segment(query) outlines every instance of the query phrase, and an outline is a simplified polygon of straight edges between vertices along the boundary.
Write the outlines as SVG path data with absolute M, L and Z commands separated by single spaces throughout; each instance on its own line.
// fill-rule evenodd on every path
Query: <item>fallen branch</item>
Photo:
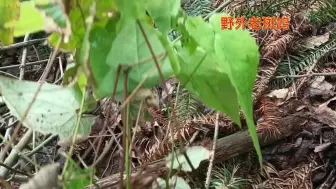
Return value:
M 216 150 L 214 163 L 219 163 L 237 156 L 238 155 L 254 150 L 252 139 L 248 131 L 242 131 L 223 138 L 217 140 Z M 279 129 L 279 134 L 275 136 L 268 136 L 262 133 L 258 133 L 259 142 L 262 147 L 268 145 L 292 135 L 300 131 L 300 125 L 306 121 L 307 119 L 303 112 L 299 112 L 292 115 L 288 115 L 281 120 L 281 125 Z M 100 188 L 104 188 L 113 186 L 117 186 L 119 182 L 120 174 L 118 173 L 105 178 L 101 179 L 97 182 Z M 160 160 L 155 162 L 154 162 L 146 168 L 157 172 L 167 171 L 164 158 Z M 89 188 L 96 188 L 93 186 L 89 186 Z

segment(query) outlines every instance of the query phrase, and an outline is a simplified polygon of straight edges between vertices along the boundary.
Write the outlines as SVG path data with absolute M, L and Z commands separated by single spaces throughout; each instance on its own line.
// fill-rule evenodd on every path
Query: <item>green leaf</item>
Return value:
M 116 1 L 114 0 L 98 0 L 97 3 L 97 17 L 100 18 L 104 18 L 108 17 L 110 13 L 115 14 L 117 14 L 112 10 L 115 10 L 117 5 L 116 6 Z
M 225 72 L 223 68 L 222 64 L 215 59 L 214 54 L 206 53 L 203 49 L 199 48 L 192 55 L 188 50 L 184 48 L 178 51 L 180 60 L 180 73 L 178 73 L 177 77 L 188 90 L 200 98 L 204 103 L 213 108 L 219 111 L 225 112 L 236 123 L 240 125 L 239 109 L 236 91 L 235 90 L 228 76 Z
M 192 36 L 195 41 L 203 48 L 207 51 L 212 52 L 214 51 L 215 34 L 212 28 L 210 28 L 208 24 L 200 17 L 188 17 L 186 21 L 185 27 L 188 32 L 189 35 Z
M 27 33 L 32 33 L 44 30 L 45 26 L 44 18 L 40 11 L 35 7 L 35 5 L 34 1 L 25 1 L 20 3 L 20 16 L 18 20 L 7 22 L 5 25 L 6 28 L 9 28 L 14 27 L 14 36 L 22 36 L 26 34 Z
M 65 183 L 64 184 L 64 189 L 81 189 L 85 188 L 89 185 L 93 183 L 92 182 L 94 174 L 94 169 L 92 168 L 81 169 L 74 161 L 70 159 L 69 161 L 69 165 L 66 171 L 65 170 L 64 179 Z
M 199 166 L 201 161 L 209 159 L 210 155 L 210 151 L 205 148 L 202 146 L 194 146 L 190 147 L 187 147 L 185 152 L 189 159 L 193 167 L 193 168 L 197 169 Z M 177 169 L 178 169 L 180 166 L 183 171 L 192 171 L 192 169 L 186 159 L 184 155 L 182 153 L 177 155 L 172 156 L 170 153 L 166 159 L 166 165 L 168 168 Z M 171 168 L 171 161 L 173 161 L 173 165 Z
M 145 18 L 146 16 L 146 9 L 148 2 L 148 0 L 135 0 L 137 1 L 131 0 L 116 0 L 117 7 L 119 12 L 120 10 L 121 16 L 120 28 L 123 28 L 123 26 L 128 24 L 128 22 L 132 22 L 136 20 L 137 19 L 141 20 Z
M 151 88 L 161 83 L 161 81 L 153 59 L 139 26 L 135 21 L 127 23 L 118 34 L 115 39 L 106 58 L 106 63 L 110 68 L 103 78 L 101 83 L 99 83 L 100 87 L 97 92 L 99 97 L 111 96 L 113 90 L 117 75 L 119 65 L 126 66 L 132 66 L 128 74 L 128 79 L 129 86 L 128 91 L 131 92 L 148 76 L 146 81 L 143 86 L 143 88 Z M 141 23 L 151 46 L 160 64 L 163 75 L 167 78 L 174 74 L 169 61 L 165 55 L 166 51 L 159 40 L 156 32 L 152 27 L 145 23 Z M 123 100 L 124 96 L 124 74 L 120 72 L 116 94 L 116 100 Z M 100 47 L 99 43 L 94 43 L 99 47 Z M 104 46 L 108 46 L 107 41 Z M 102 40 L 109 40 L 101 38 Z M 100 65 L 98 64 L 94 66 Z
M 91 32 L 90 37 L 90 64 L 94 77 L 97 82 L 97 87 L 98 95 L 104 96 L 108 96 L 112 95 L 113 87 L 114 83 L 112 83 L 116 74 L 112 73 L 110 66 L 106 63 L 106 59 L 108 54 L 110 50 L 114 39 L 116 35 L 115 32 L 115 25 L 113 26 L 110 25 L 105 28 L 99 27 L 94 27 Z
M 19 18 L 20 8 L 20 4 L 19 0 L 1 0 L 0 3 L 0 13 L 2 14 L 0 18 L 0 40 L 3 44 L 4 45 L 8 45 L 13 43 L 13 37 L 14 29 L 12 28 L 8 28 L 6 29 L 4 25 L 7 22 L 15 20 Z
M 157 26 L 162 33 L 166 35 L 172 27 L 172 18 L 176 16 L 181 5 L 181 4 L 180 0 L 152 0 L 148 5 L 147 9 L 149 13 L 155 22 Z
M 192 33 L 190 34 L 187 29 L 186 26 L 186 21 L 189 17 L 183 13 L 180 13 L 180 17 L 178 20 L 178 25 L 177 29 L 181 34 L 181 40 L 175 43 L 178 43 L 175 45 L 179 46 L 181 44 L 177 44 L 179 43 L 183 44 L 184 47 L 188 49 L 192 53 L 196 51 L 198 44 L 194 38 L 192 37 Z M 203 31 L 203 28 L 200 28 L 200 31 Z M 200 39 L 198 38 L 196 37 L 196 39 Z M 195 31 L 190 31 L 193 32 Z M 204 37 L 206 36 L 201 36 Z M 197 37 L 197 34 L 196 35 Z
M 237 30 L 221 30 L 221 16 L 228 16 L 225 14 L 216 14 L 210 18 L 210 22 L 215 31 L 215 53 L 219 60 L 225 63 L 225 70 L 237 92 L 239 102 L 246 119 L 251 136 L 253 140 L 254 146 L 258 154 L 260 163 L 262 163 L 262 157 L 253 117 L 253 106 L 252 97 L 253 89 L 256 78 L 260 58 L 259 51 L 256 41 L 249 33 L 249 32 L 240 28 Z
M 254 143 L 255 148 L 259 156 L 261 164 L 261 153 L 253 118 L 252 96 L 253 88 L 256 77 L 259 61 L 259 54 L 258 47 L 255 40 L 251 36 L 248 31 L 240 29 L 238 30 L 221 30 L 221 17 L 230 15 L 224 13 L 222 14 L 215 14 L 210 19 L 210 24 L 206 24 L 200 17 L 196 18 L 188 18 L 186 24 L 186 29 L 189 35 L 209 54 L 214 56 L 214 62 L 218 62 L 218 68 L 227 75 L 236 92 L 239 103 L 246 118 L 250 133 Z M 232 121 L 237 122 L 237 119 Z M 221 110 L 227 113 L 227 111 Z
M 78 88 L 70 87 L 65 88 L 60 86 L 44 83 L 31 108 L 30 109 L 26 118 L 23 122 L 24 126 L 34 129 L 39 132 L 46 134 L 47 133 L 58 134 L 61 139 L 68 139 L 73 135 L 78 117 L 78 112 L 80 108 L 81 100 L 81 94 Z M 33 98 L 40 84 L 35 82 L 27 81 L 23 81 L 2 76 L 0 76 L 0 86 L 4 100 L 13 115 L 18 119 L 22 119 L 23 116 L 29 105 L 33 100 Z M 82 116 L 81 119 L 78 135 L 86 136 L 89 135 L 94 119 L 90 116 Z

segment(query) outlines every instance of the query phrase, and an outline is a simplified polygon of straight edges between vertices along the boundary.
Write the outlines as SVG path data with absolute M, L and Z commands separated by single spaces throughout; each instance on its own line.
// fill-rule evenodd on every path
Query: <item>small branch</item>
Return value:
M 97 159 L 91 166 L 92 167 L 94 167 L 101 162 L 108 153 L 112 147 L 114 143 L 115 139 L 116 138 L 111 137 L 111 138 L 109 142 L 105 147 L 103 151 Z M 118 138 L 120 136 L 119 134 Z
M 36 65 L 44 63 L 46 63 L 50 60 L 48 59 L 44 60 L 43 60 L 32 62 L 26 63 L 24 66 Z M 0 70 L 4 70 L 11 69 L 15 68 L 22 67 L 22 65 L 9 65 L 11 66 L 6 66 L 0 67 Z
M 211 174 L 214 162 L 214 157 L 216 148 L 216 144 L 218 135 L 218 130 L 219 124 L 218 119 L 219 121 L 219 113 L 217 113 L 216 116 L 215 128 L 213 142 L 214 140 L 213 145 L 213 146 L 210 156 L 209 165 L 208 169 L 207 176 L 205 184 L 205 188 L 208 189 L 209 189 L 210 185 L 211 178 Z
M 147 35 L 144 30 L 144 29 L 139 21 L 137 21 L 140 29 L 147 45 L 150 52 L 154 61 L 156 67 L 158 71 L 159 75 L 161 79 L 164 84 L 164 89 L 167 94 L 169 94 L 169 91 L 166 85 L 166 79 L 165 79 L 159 64 L 159 62 L 156 55 L 155 54 L 153 49 L 151 45 Z
M 11 165 L 12 167 L 17 158 L 20 151 L 22 151 L 25 146 L 27 145 L 31 138 L 33 133 L 33 130 L 31 129 L 29 129 L 21 139 L 16 146 L 12 149 L 10 154 L 9 155 L 6 159 L 4 163 L 6 165 L 11 167 Z M 1 178 L 5 178 L 8 171 L 7 167 L 0 167 L 0 176 Z
M 30 177 L 28 177 L 24 175 L 14 174 L 16 175 L 12 175 L 9 179 L 6 180 L 8 181 L 21 183 L 28 182 L 28 181 Z
M 30 177 L 32 176 L 26 173 L 15 169 L 3 163 L 0 163 L 0 166 L 4 167 L 11 171 L 15 173 L 17 173 L 28 176 L 29 177 Z
M 330 72 L 328 73 L 315 73 L 300 75 L 288 75 L 280 76 L 276 76 L 277 79 L 284 78 L 300 78 L 304 77 L 319 76 L 336 76 L 336 72 Z
M 50 136 L 40 144 L 33 149 L 33 150 L 26 154 L 27 157 L 29 157 L 36 153 L 37 152 L 41 149 L 46 145 L 51 142 L 51 141 L 57 137 L 57 135 L 52 135 Z
M 290 74 L 293 74 L 294 73 L 291 68 L 291 63 L 288 53 L 286 53 L 288 62 L 288 66 L 290 71 Z M 295 93 L 295 97 L 299 96 L 297 94 L 297 90 L 296 85 L 293 78 L 291 79 L 293 83 L 293 88 Z
M 0 48 L 0 53 L 6 51 L 22 47 L 24 47 L 32 45 L 39 43 L 45 42 L 47 38 L 44 38 L 40 39 L 36 39 L 28 41 L 26 41 L 14 44 Z
M 22 80 L 24 78 L 25 66 L 27 54 L 27 47 L 24 47 L 22 53 L 22 57 L 21 61 L 20 72 L 19 79 Z M 24 42 L 27 42 L 29 37 L 29 34 L 26 34 L 24 38 Z

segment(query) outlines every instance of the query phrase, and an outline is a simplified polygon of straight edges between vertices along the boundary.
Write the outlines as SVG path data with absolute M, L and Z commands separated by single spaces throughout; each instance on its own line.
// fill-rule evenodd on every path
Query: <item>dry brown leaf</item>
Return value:
M 312 48 L 317 47 L 327 42 L 329 39 L 330 34 L 329 33 L 325 33 L 325 34 L 317 36 L 313 36 L 305 40 L 307 41 L 304 42 L 304 46 L 308 48 Z
M 328 82 L 326 81 L 324 76 L 319 76 L 312 82 L 310 86 L 307 90 L 306 92 L 308 93 L 310 97 L 312 97 L 316 96 L 321 95 L 327 98 L 334 94 L 334 86 Z
M 316 117 L 321 123 L 326 124 L 331 127 L 336 128 L 336 112 L 330 108 L 328 106 L 329 102 L 336 99 L 336 97 L 330 100 L 325 103 L 321 104 L 319 107 L 314 110 L 314 114 Z
M 273 98 L 271 97 L 275 97 L 279 99 L 285 99 L 287 97 L 289 90 L 288 88 L 283 88 L 285 89 L 280 89 L 271 91 L 268 95 L 267 93 L 267 96 Z

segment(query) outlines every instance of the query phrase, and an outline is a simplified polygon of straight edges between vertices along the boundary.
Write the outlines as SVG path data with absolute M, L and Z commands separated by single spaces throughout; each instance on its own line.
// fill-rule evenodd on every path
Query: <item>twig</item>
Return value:
M 20 74 L 19 79 L 22 80 L 24 78 L 25 66 L 27 54 L 27 47 L 24 47 L 22 52 L 22 56 L 20 70 Z M 24 38 L 24 42 L 27 42 L 29 37 L 29 33 L 27 33 Z
M 6 159 L 4 163 L 6 165 L 11 167 L 12 165 L 13 167 L 14 162 L 17 158 L 19 152 L 23 150 L 23 149 L 30 140 L 32 136 L 33 132 L 33 130 L 31 129 L 29 129 L 20 140 L 16 146 L 12 150 L 8 157 Z M 5 167 L 0 167 L 0 176 L 1 178 L 5 178 L 7 173 L 8 173 L 8 169 Z
M 314 73 L 299 75 L 290 75 L 276 76 L 277 79 L 284 78 L 300 78 L 304 77 L 319 76 L 336 76 L 336 72 L 331 72 L 327 73 Z
M 0 75 L 3 75 L 17 79 L 20 79 L 18 77 L 13 75 L 6 72 L 4 72 L 0 70 Z
M 19 183 L 23 183 L 28 181 L 29 179 L 30 178 L 24 175 L 20 175 L 16 174 L 15 175 L 13 174 L 10 178 L 5 181 L 10 181 Z
M 293 74 L 294 73 L 292 69 L 291 68 L 291 63 L 288 53 L 286 53 L 288 61 L 288 65 L 290 72 L 290 74 Z M 297 93 L 296 85 L 293 78 L 292 77 L 293 84 L 293 88 L 296 98 L 298 96 Z
M 36 39 L 28 41 L 18 43 L 7 46 L 0 48 L 0 52 L 2 52 L 10 50 L 17 48 L 24 47 L 31 45 L 33 45 L 39 43 L 45 42 L 47 38 L 43 38 L 39 39 Z
M 62 64 L 62 62 L 61 57 L 58 57 L 59 61 L 58 60 L 59 64 L 59 69 L 56 75 L 56 79 L 55 77 L 56 81 L 53 83 L 56 84 L 63 79 L 64 75 Z M 60 74 L 60 76 L 58 75 Z M 59 76 L 59 79 L 58 77 Z
M 57 137 L 57 135 L 52 135 L 50 136 L 35 148 L 33 150 L 26 154 L 27 157 L 29 157 L 34 154 L 41 149 L 47 144 L 53 140 L 53 139 Z
M 26 154 L 25 156 L 28 158 L 33 155 L 41 149 L 55 138 L 58 136 L 56 135 L 52 135 L 50 136 L 36 147 L 31 151 Z M 14 169 L 21 164 L 20 163 L 19 161 L 18 163 L 13 166 Z
M 219 117 L 219 113 L 216 114 L 215 130 L 214 132 L 213 147 L 210 154 L 209 166 L 208 169 L 207 176 L 205 184 L 205 188 L 208 189 L 209 189 L 210 185 L 211 178 L 211 174 L 214 162 L 215 152 L 216 148 L 216 144 L 218 135 L 218 128 L 219 122 L 218 124 Z
M 46 63 L 50 60 L 48 59 L 44 60 L 41 60 L 33 62 L 26 63 L 24 66 L 36 65 L 39 64 Z M 22 67 L 22 65 L 9 65 L 11 66 L 6 66 L 0 67 L 0 70 L 5 70 L 15 68 Z
M 103 151 L 97 159 L 91 166 L 92 167 L 94 167 L 103 160 L 103 159 L 108 153 L 112 147 L 114 143 L 115 139 L 116 138 L 111 137 L 110 141 L 109 142 L 105 147 Z M 118 136 L 117 137 L 117 138 L 121 136 L 120 135 Z
M 175 143 L 173 139 L 173 130 L 170 122 L 173 121 L 173 127 L 176 122 L 175 118 L 177 118 L 174 104 L 172 100 L 172 96 L 169 92 L 166 81 L 163 74 L 158 60 L 156 55 L 155 54 L 152 46 L 144 29 L 140 21 L 137 21 L 138 24 L 146 43 L 154 61 L 154 63 L 158 71 L 161 81 L 162 83 L 163 81 L 163 88 L 167 95 L 168 102 L 172 108 L 172 116 L 169 112 L 168 117 L 169 117 L 168 122 L 168 126 L 167 126 L 172 138 L 171 140 L 172 142 L 172 149 L 174 149 Z M 173 166 L 174 158 L 174 154 L 176 153 L 173 153 L 173 158 L 172 156 L 173 161 L 171 163 Z M 165 187 L 169 187 L 169 182 L 166 182 L 167 186 Z M 170 176 L 168 174 L 167 181 Z M 182 144 L 181 147 L 182 148 L 183 148 Z
M 0 166 L 4 167 L 12 171 L 12 172 L 21 174 L 25 175 L 29 177 L 31 177 L 31 175 L 29 175 L 29 174 L 15 169 L 10 166 L 7 165 L 3 163 L 0 163 Z

